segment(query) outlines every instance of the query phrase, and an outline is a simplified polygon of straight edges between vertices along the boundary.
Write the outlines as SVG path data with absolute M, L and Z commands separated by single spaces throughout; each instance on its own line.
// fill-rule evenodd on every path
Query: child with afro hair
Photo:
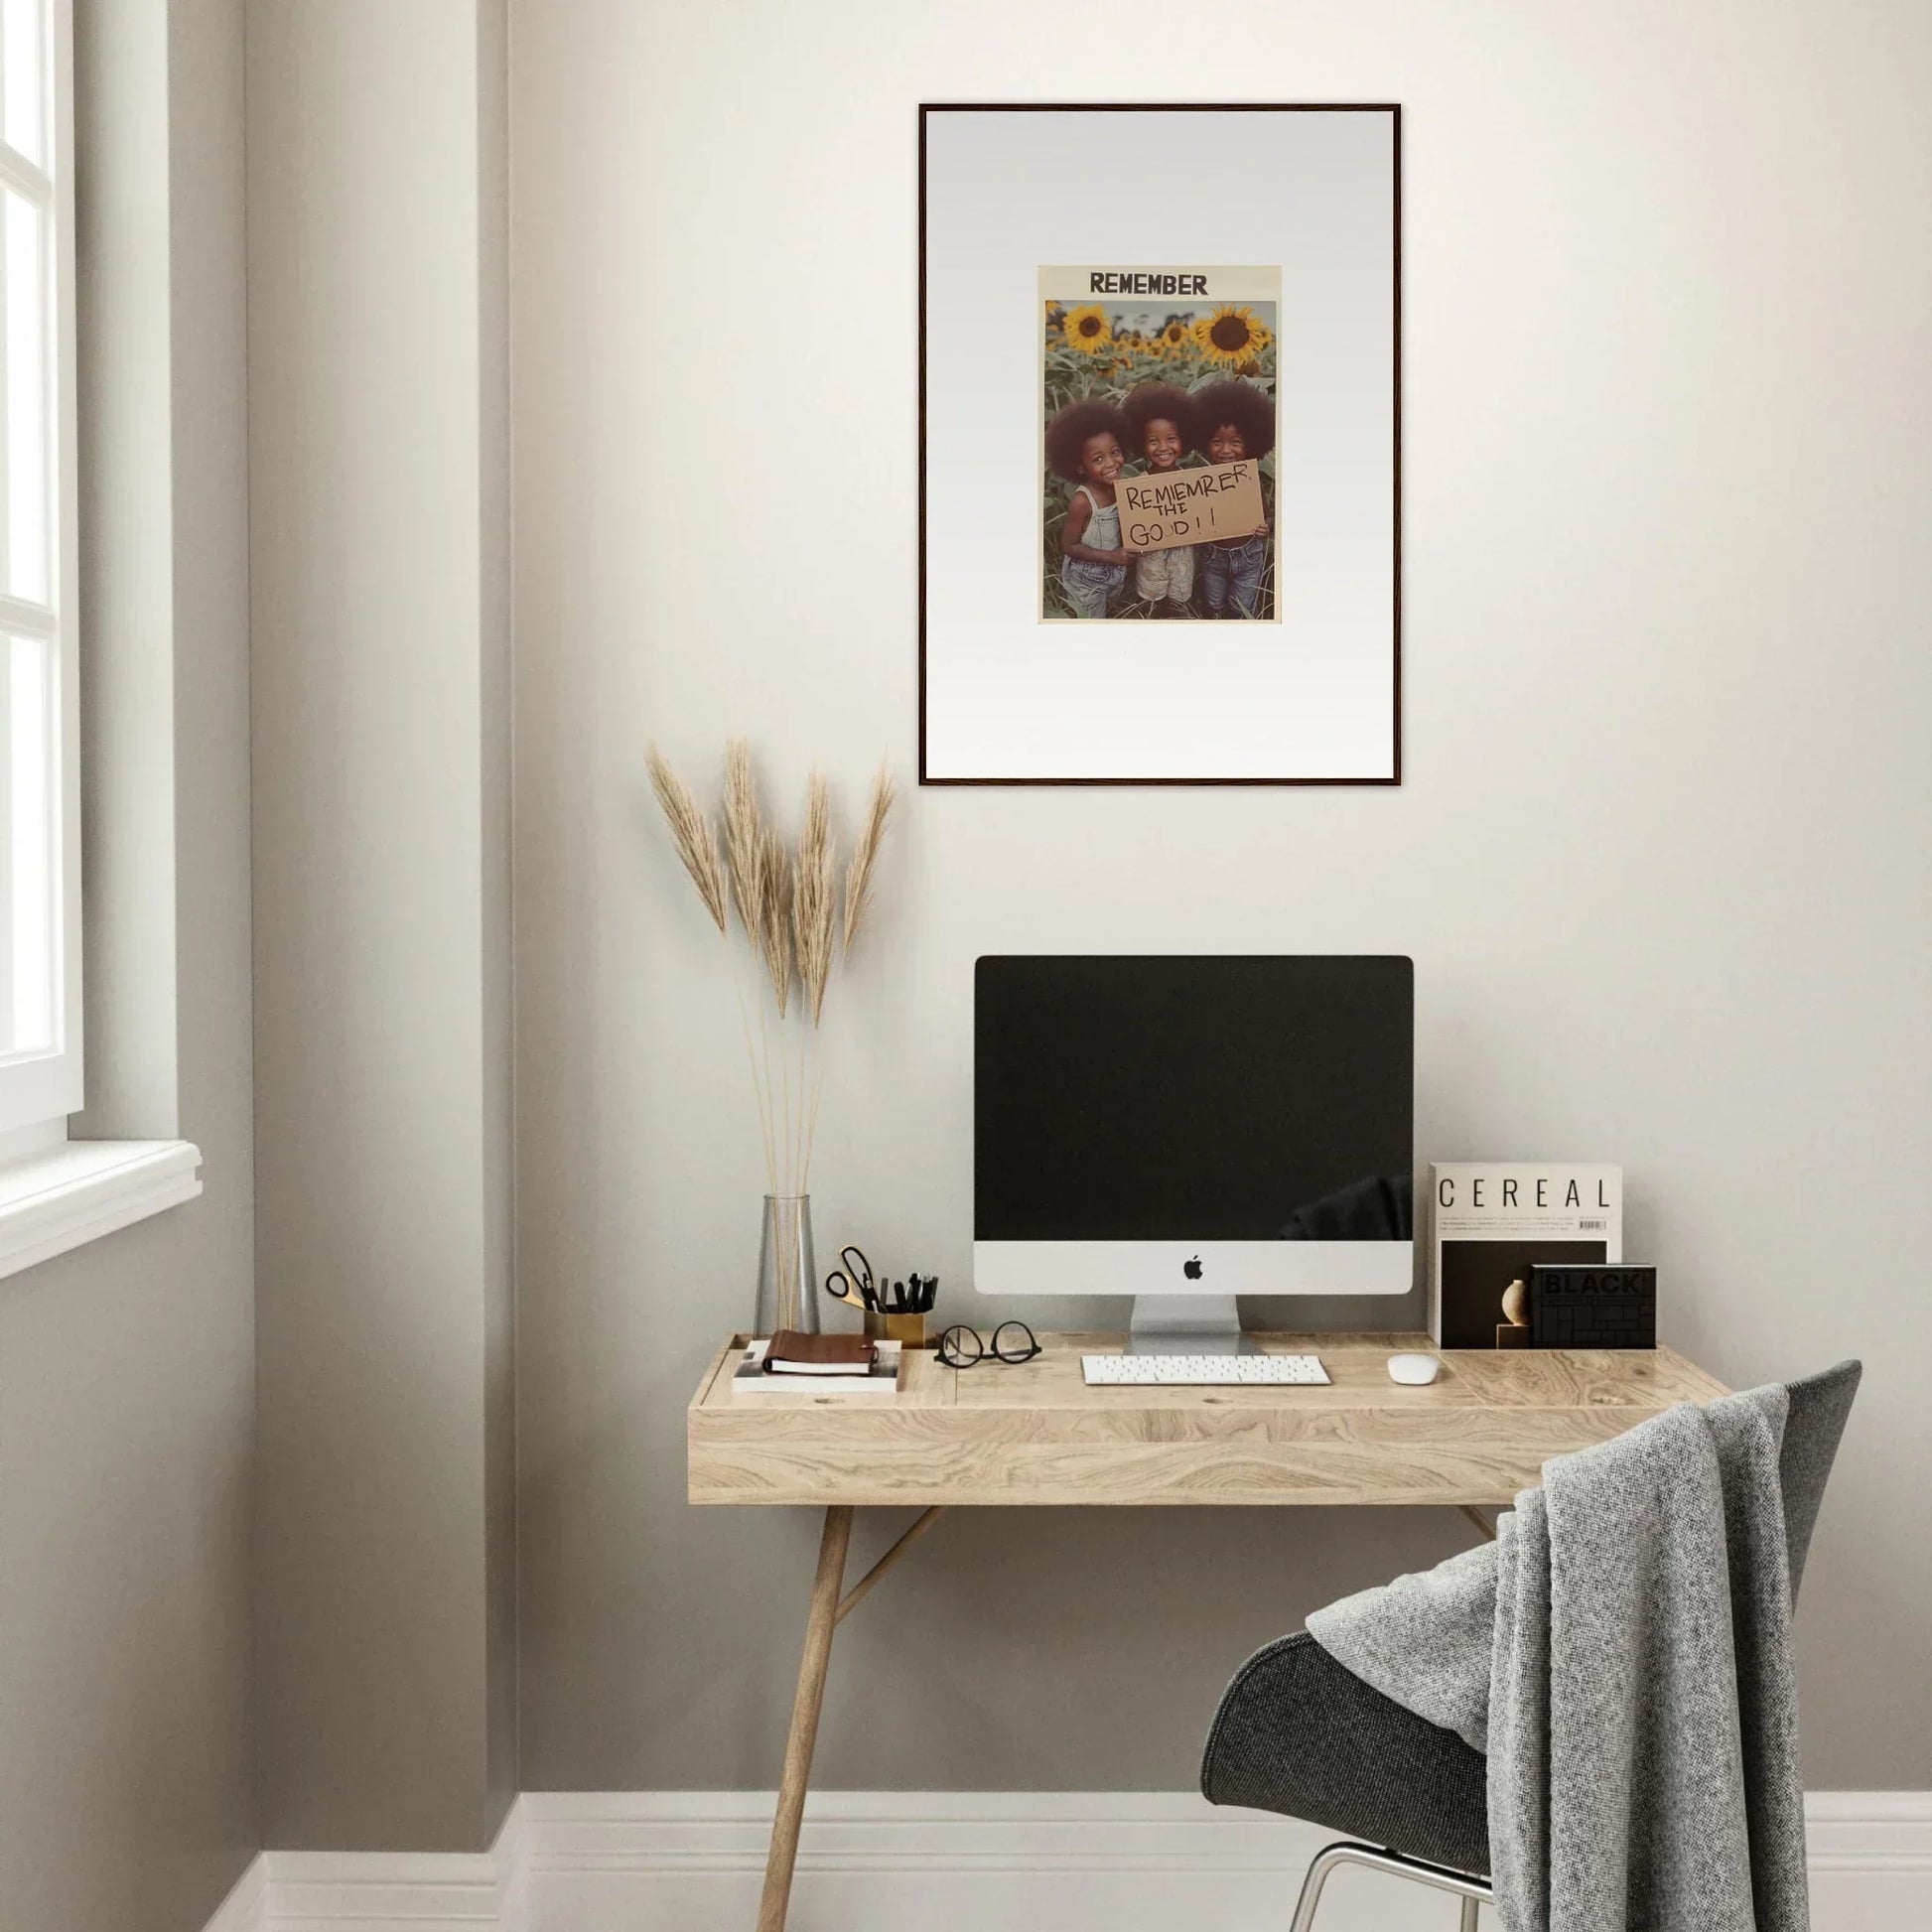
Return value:
M 1231 378 L 1207 384 L 1189 396 L 1189 438 L 1211 466 L 1260 459 L 1273 450 L 1275 439 L 1275 409 L 1272 397 L 1244 380 Z M 1200 577 L 1208 617 L 1253 619 L 1257 614 L 1260 585 L 1267 560 L 1269 525 L 1265 517 L 1259 526 L 1246 536 L 1211 541 L 1201 547 Z
M 1188 446 L 1187 428 L 1189 400 L 1185 392 L 1170 384 L 1151 382 L 1138 385 L 1125 398 L 1124 409 L 1130 432 L 1130 453 L 1143 464 L 1148 475 L 1165 475 L 1179 468 Z M 1195 553 L 1192 544 L 1139 553 L 1134 568 L 1135 597 L 1152 605 L 1155 618 L 1184 617 L 1195 581 Z
M 1128 421 L 1118 404 L 1091 397 L 1060 409 L 1045 429 L 1045 453 L 1048 466 L 1055 475 L 1074 485 L 1060 537 L 1062 587 L 1078 619 L 1103 619 L 1111 596 L 1124 584 L 1131 555 L 1122 545 L 1115 484 L 1124 468 Z

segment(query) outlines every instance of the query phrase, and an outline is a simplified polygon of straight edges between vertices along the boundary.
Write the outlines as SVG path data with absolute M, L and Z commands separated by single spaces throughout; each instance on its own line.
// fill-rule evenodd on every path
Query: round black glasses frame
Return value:
M 1022 1320 L 1010 1319 L 1001 1323 L 993 1332 L 991 1349 L 976 1329 L 966 1324 L 952 1324 L 938 1338 L 937 1352 L 941 1364 L 957 1369 L 970 1368 L 989 1358 L 1011 1365 L 1031 1360 L 1043 1352 L 1033 1330 Z

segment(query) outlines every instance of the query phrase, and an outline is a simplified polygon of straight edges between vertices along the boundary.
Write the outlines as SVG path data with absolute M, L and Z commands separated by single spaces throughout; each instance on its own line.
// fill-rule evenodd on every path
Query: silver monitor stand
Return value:
M 1236 1297 L 1229 1295 L 1137 1295 L 1134 1299 L 1126 1352 L 1141 1354 L 1258 1354 L 1258 1346 L 1241 1332 Z

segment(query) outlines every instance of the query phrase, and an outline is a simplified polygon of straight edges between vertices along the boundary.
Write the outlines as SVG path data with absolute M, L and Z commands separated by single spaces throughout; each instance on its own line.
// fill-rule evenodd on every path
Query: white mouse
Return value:
M 1389 1358 L 1387 1365 L 1391 1379 L 1400 1384 L 1418 1386 L 1432 1383 L 1437 1379 L 1441 1366 L 1440 1359 L 1433 1355 L 1418 1353 L 1398 1353 Z

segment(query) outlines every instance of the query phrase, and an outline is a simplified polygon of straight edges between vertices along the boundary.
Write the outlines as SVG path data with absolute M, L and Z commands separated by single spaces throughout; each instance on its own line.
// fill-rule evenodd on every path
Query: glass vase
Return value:
M 765 1195 L 753 1334 L 762 1338 L 787 1328 L 815 1335 L 821 1330 L 809 1195 Z

